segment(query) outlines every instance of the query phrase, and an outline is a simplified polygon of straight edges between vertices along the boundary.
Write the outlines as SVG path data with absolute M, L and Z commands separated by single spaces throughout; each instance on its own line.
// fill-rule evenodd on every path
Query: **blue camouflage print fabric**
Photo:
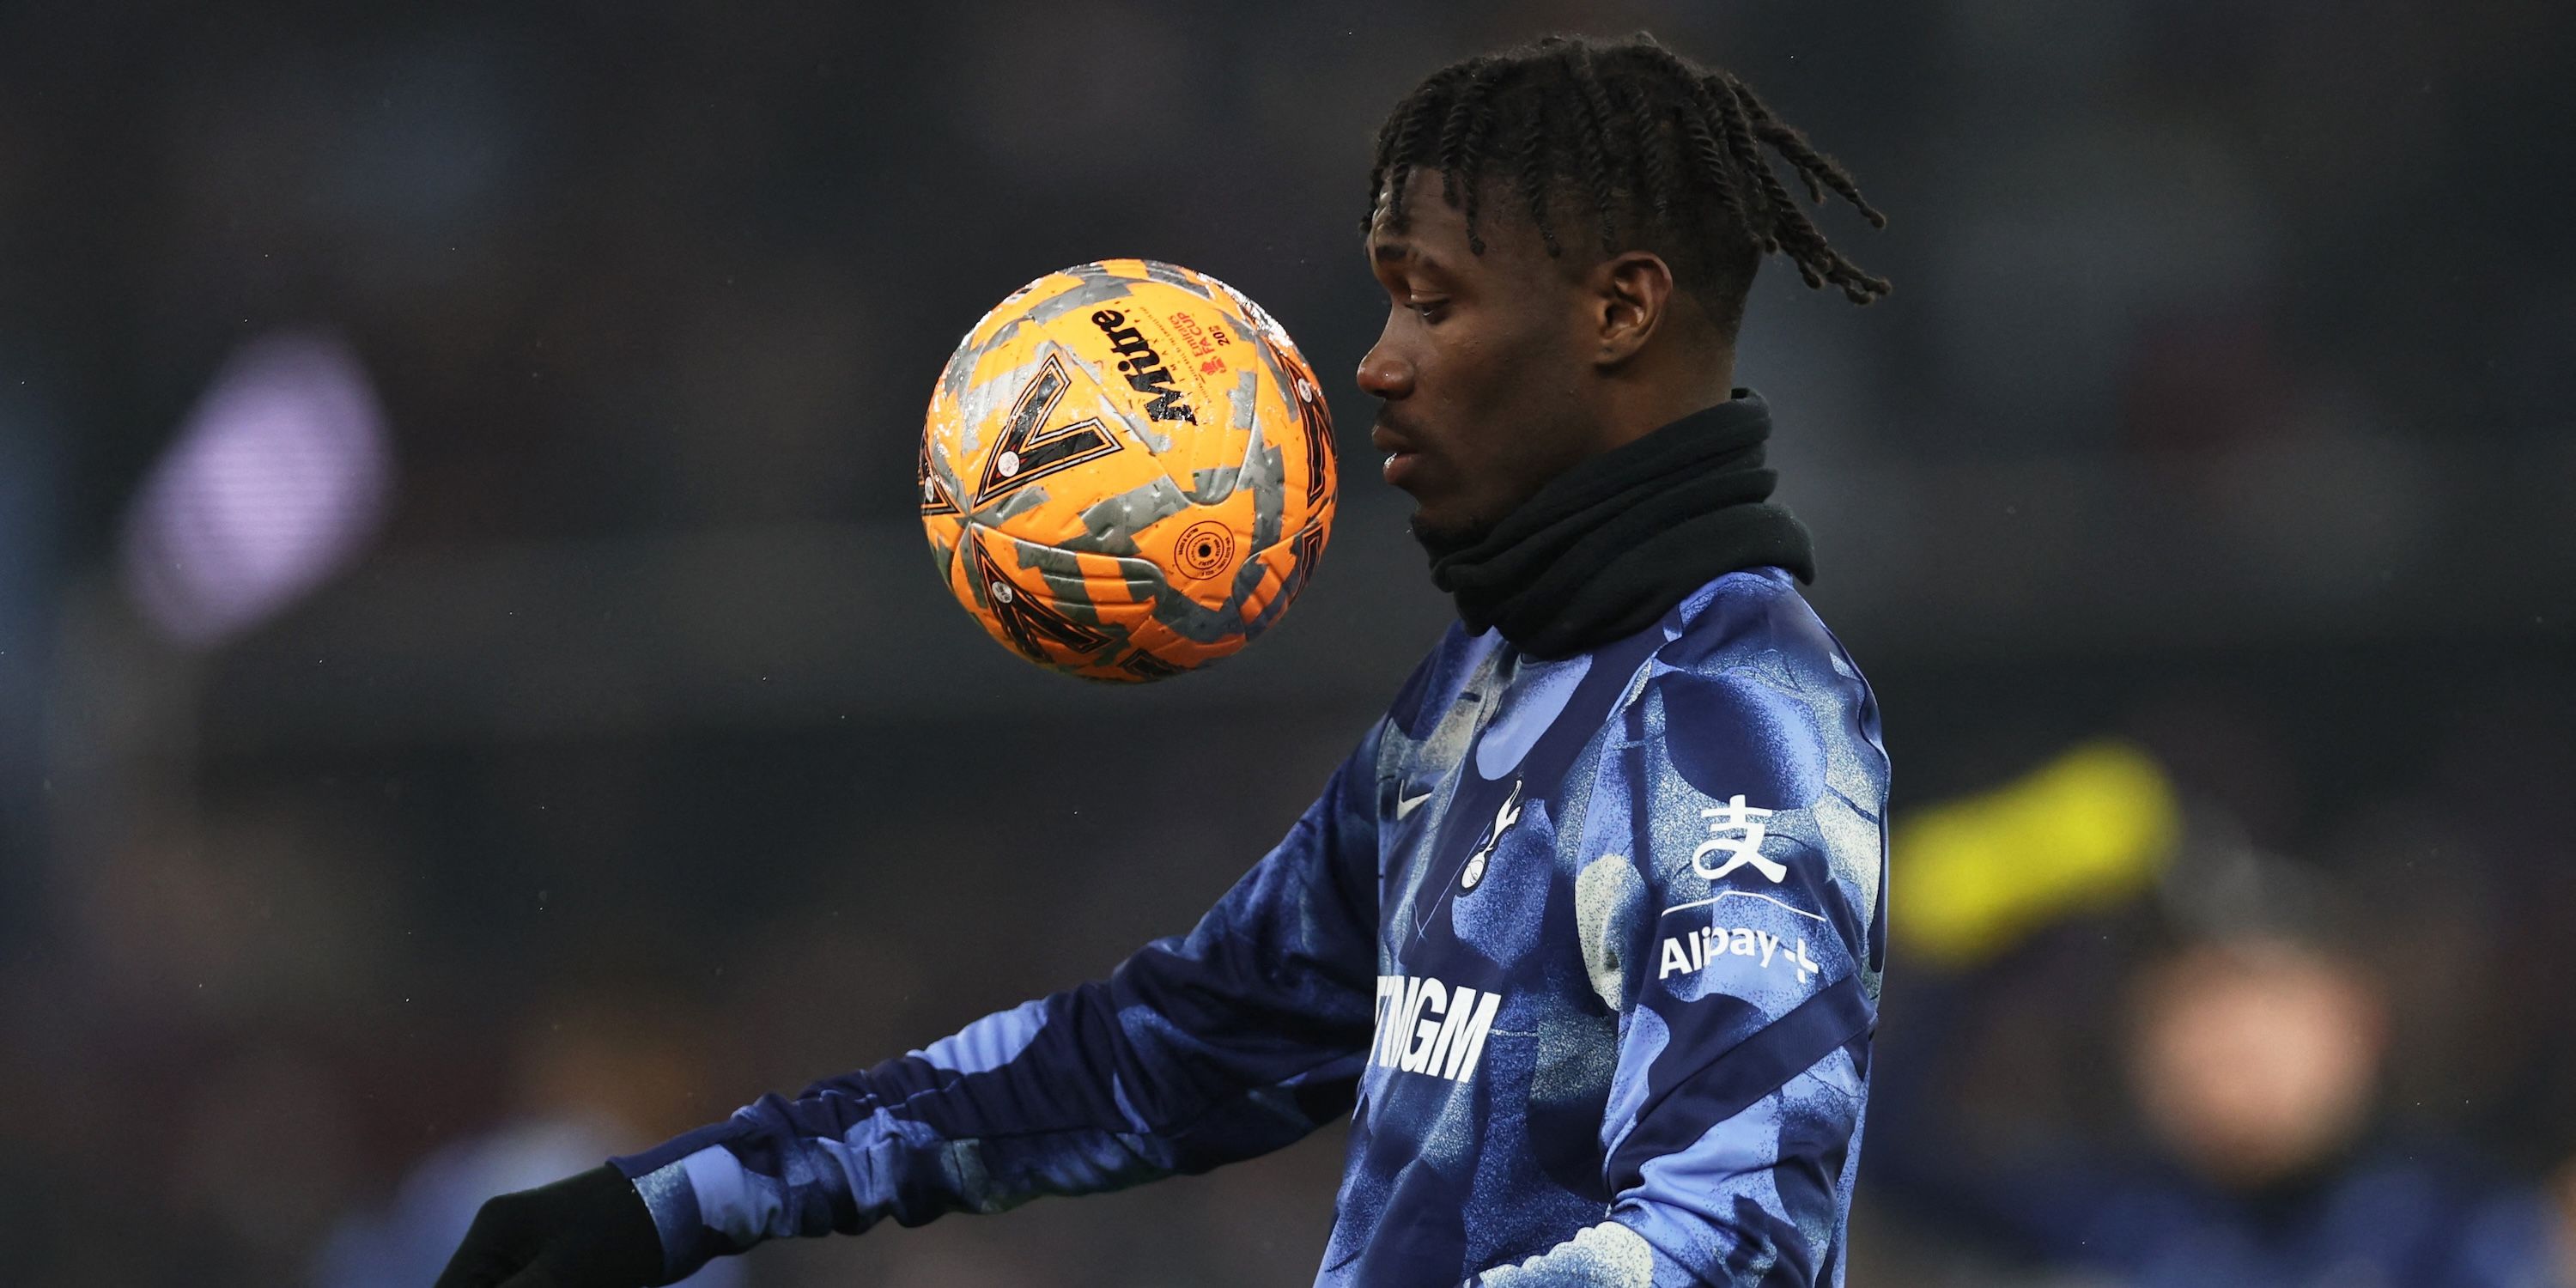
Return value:
M 1841 1284 L 1884 948 L 1886 758 L 1870 687 L 1782 570 L 1763 567 L 1718 577 L 1641 634 L 1565 660 L 1531 660 L 1496 637 L 1453 628 L 1288 834 L 1188 935 L 1154 942 L 1100 980 L 986 1018 L 918 1052 L 755 1104 L 643 1154 L 613 1160 L 647 1199 L 675 1274 L 770 1238 L 844 1233 L 1193 1173 L 1279 1148 L 1346 1113 L 1354 1127 L 1319 1285 L 1400 1288 Z

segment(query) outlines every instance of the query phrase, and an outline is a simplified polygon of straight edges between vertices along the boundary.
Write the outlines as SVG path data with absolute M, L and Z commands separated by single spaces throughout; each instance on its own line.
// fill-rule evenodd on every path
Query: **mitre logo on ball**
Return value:
M 1281 327 L 1253 302 L 1220 281 L 1171 264 L 1129 258 L 1082 265 L 1045 276 L 1013 293 L 964 336 L 932 397 L 919 458 L 920 510 L 935 559 L 951 591 L 994 638 L 1035 663 L 1085 678 L 1136 682 L 1175 675 L 1232 654 L 1279 619 L 1317 565 L 1329 535 L 1337 495 L 1330 417 L 1312 372 Z

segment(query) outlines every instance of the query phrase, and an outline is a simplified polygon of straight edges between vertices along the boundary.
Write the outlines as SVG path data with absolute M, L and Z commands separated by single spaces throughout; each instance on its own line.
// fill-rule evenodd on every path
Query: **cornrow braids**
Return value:
M 1834 285 L 1856 304 L 1866 304 L 1888 292 L 1890 284 L 1863 271 L 1828 243 L 1823 233 L 1788 196 L 1766 158 L 1758 152 L 1747 152 L 1779 216 L 1774 235 L 1811 289 Z M 1885 217 L 1861 197 L 1856 186 L 1836 163 L 1814 151 L 1799 132 L 1775 120 L 1749 87 L 1730 74 L 1717 72 L 1748 122 L 1751 134 L 1769 145 L 1792 165 L 1816 203 L 1822 205 L 1827 185 L 1853 203 L 1874 227 L 1884 227 Z
M 1582 125 L 1578 132 L 1587 182 L 1597 216 L 1599 236 L 1605 255 L 1616 254 L 1616 201 L 1613 174 L 1620 160 L 1611 154 L 1615 145 L 1610 126 L 1615 117 L 1588 46 L 1567 42 L 1561 48 L 1561 58 L 1580 92 L 1577 98 Z
M 1668 114 L 1661 114 L 1632 80 L 1623 79 L 1612 82 L 1622 98 L 1622 109 L 1655 136 L 1643 140 L 1638 150 L 1644 180 L 1643 193 L 1647 208 L 1642 215 L 1647 226 L 1663 226 L 1671 222 L 1674 193 L 1678 185 L 1674 167 L 1683 150 L 1675 137 L 1662 133 L 1675 127 Z
M 1468 225 L 1471 252 L 1481 255 L 1485 245 L 1474 227 L 1481 208 L 1481 184 L 1470 183 L 1461 188 L 1458 177 L 1481 169 L 1483 142 L 1491 119 L 1480 110 L 1491 87 L 1492 58 L 1479 58 L 1468 61 L 1459 91 L 1454 95 L 1439 138 L 1438 151 L 1445 201 L 1461 207 Z
M 1378 166 L 1387 191 L 1393 194 L 1390 209 L 1391 219 L 1403 218 L 1403 195 L 1408 189 L 1411 172 L 1425 160 L 1418 155 L 1423 132 L 1430 119 L 1443 113 L 1441 98 L 1450 85 L 1464 73 L 1464 65 L 1454 65 L 1435 74 L 1412 98 L 1407 106 L 1390 117 L 1386 128 L 1381 133 L 1381 160 Z
M 1739 188 L 1724 145 L 1708 113 L 1676 104 L 1670 114 L 1688 148 L 1683 158 L 1693 185 L 1704 190 L 1718 210 L 1721 226 L 1750 240 L 1754 218 Z M 1704 86 L 1693 86 L 1694 93 L 1704 93 Z
M 1778 116 L 1736 75 L 1696 64 L 1641 33 L 1619 42 L 1560 36 L 1442 68 L 1397 104 L 1378 133 L 1363 231 L 1379 213 L 1394 229 L 1405 227 L 1407 188 L 1416 170 L 1438 170 L 1442 200 L 1464 216 L 1471 251 L 1483 254 L 1486 185 L 1514 196 L 1551 256 L 1562 256 L 1559 196 L 1588 211 L 1604 255 L 1631 247 L 1660 253 L 1729 336 L 1740 322 L 1745 295 L 1764 255 L 1782 254 L 1811 288 L 1834 287 L 1855 304 L 1886 296 L 1892 284 L 1865 271 L 1830 244 L 1774 168 L 1784 164 L 1816 206 L 1839 197 L 1876 228 L 1887 223 L 1845 169 Z
M 1794 164 L 1807 181 L 1814 200 L 1820 204 L 1825 200 L 1819 182 L 1850 202 L 1875 228 L 1884 228 L 1887 218 L 1866 201 L 1851 178 L 1837 163 L 1815 151 L 1801 132 L 1777 120 L 1748 84 L 1736 79 L 1733 86 L 1755 122 L 1755 132 Z
M 1731 87 L 1718 74 L 1698 76 L 1693 96 L 1709 114 L 1719 133 L 1728 175 L 1751 216 L 1746 230 L 1765 254 L 1776 253 L 1780 248 L 1778 208 L 1787 198 L 1764 160 Z
M 1540 233 L 1547 252 L 1552 257 L 1561 256 L 1562 249 L 1548 215 L 1549 191 L 1553 185 L 1550 176 L 1547 136 L 1538 128 L 1523 128 L 1522 144 L 1517 155 L 1519 191 Z M 1477 239 L 1477 230 L 1471 226 L 1468 230 L 1472 245 Z M 1469 186 L 1481 185 L 1481 174 Z

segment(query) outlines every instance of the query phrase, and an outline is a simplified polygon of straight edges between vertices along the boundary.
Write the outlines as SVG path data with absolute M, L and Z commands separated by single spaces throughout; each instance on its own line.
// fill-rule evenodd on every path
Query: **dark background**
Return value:
M 596 1093 L 621 1149 L 931 1039 L 986 1011 L 1104 971 L 1144 938 L 1179 931 L 1282 831 L 1446 621 L 1365 443 L 1373 407 L 1349 378 L 1385 307 L 1357 252 L 1370 134 L 1393 99 L 1441 62 L 1552 30 L 1635 31 L 1737 71 L 1857 176 L 1890 228 L 1826 213 L 1826 232 L 1897 292 L 1859 311 L 1775 266 L 1755 291 L 1738 371 L 1776 410 L 1784 497 L 1819 534 L 1817 603 L 1877 684 L 1903 810 L 2004 779 L 2084 736 L 2123 732 L 2156 749 L 2195 800 L 2266 848 L 2347 873 L 2440 872 L 2438 896 L 2389 902 L 2385 965 L 2409 984 L 2390 1104 L 2535 1175 L 2576 1147 L 2574 976 L 2576 493 L 2576 245 L 2562 231 L 2576 187 L 2576 20 L 2553 4 L 2126 2 L 999 4 L 61 4 L 0 2 L 0 1245 L 24 1285 L 298 1283 L 426 1159 Z M 1019 664 L 944 598 L 909 510 L 920 409 L 955 338 L 1014 286 L 1058 266 L 1120 254 L 1175 260 L 1233 282 L 1282 319 L 1328 382 L 1348 484 L 1329 558 L 1293 614 L 1240 659 L 1145 690 L 1092 689 Z M 1340 1158 L 1333 1134 L 1211 1178 L 755 1255 L 751 1283 L 1293 1285 L 1312 1279 Z M 170 455 L 224 373 L 252 371 L 279 335 L 375 390 L 383 437 L 347 416 L 303 456 L 229 474 Z M 1925 1282 L 1959 1250 L 1863 1194 L 1853 1283 Z M 319 553 L 310 593 L 254 592 L 223 561 L 264 541 Z M 192 619 L 151 588 L 167 566 L 215 570 Z M 2098 999 L 2071 996 L 2059 1020 L 2098 1026 Z

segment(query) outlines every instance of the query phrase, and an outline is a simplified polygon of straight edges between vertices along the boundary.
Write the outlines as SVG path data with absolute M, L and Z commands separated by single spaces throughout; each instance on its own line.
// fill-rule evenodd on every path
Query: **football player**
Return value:
M 1458 619 L 1282 840 L 1186 935 L 1149 944 L 1111 975 L 986 1018 L 915 1053 L 757 1101 L 720 1122 L 558 1183 L 487 1203 L 440 1285 L 657 1285 L 772 1238 L 847 1233 L 1201 1171 L 1278 1148 L 1345 1114 L 1353 1121 L 1324 1286 L 1840 1284 L 1885 941 L 1885 758 L 1872 690 L 1798 589 L 1814 572 L 1808 532 L 1770 497 L 1769 409 L 1732 371 L 1748 287 L 1767 254 L 1862 304 L 1889 289 L 1828 244 L 1776 167 L 1820 204 L 1834 195 L 1883 225 L 1850 178 L 1736 78 L 1640 39 L 1557 39 L 1440 69 L 1397 105 L 1378 137 L 1364 247 L 1390 310 L 1357 378 L 1382 403 L 1373 436 Z

